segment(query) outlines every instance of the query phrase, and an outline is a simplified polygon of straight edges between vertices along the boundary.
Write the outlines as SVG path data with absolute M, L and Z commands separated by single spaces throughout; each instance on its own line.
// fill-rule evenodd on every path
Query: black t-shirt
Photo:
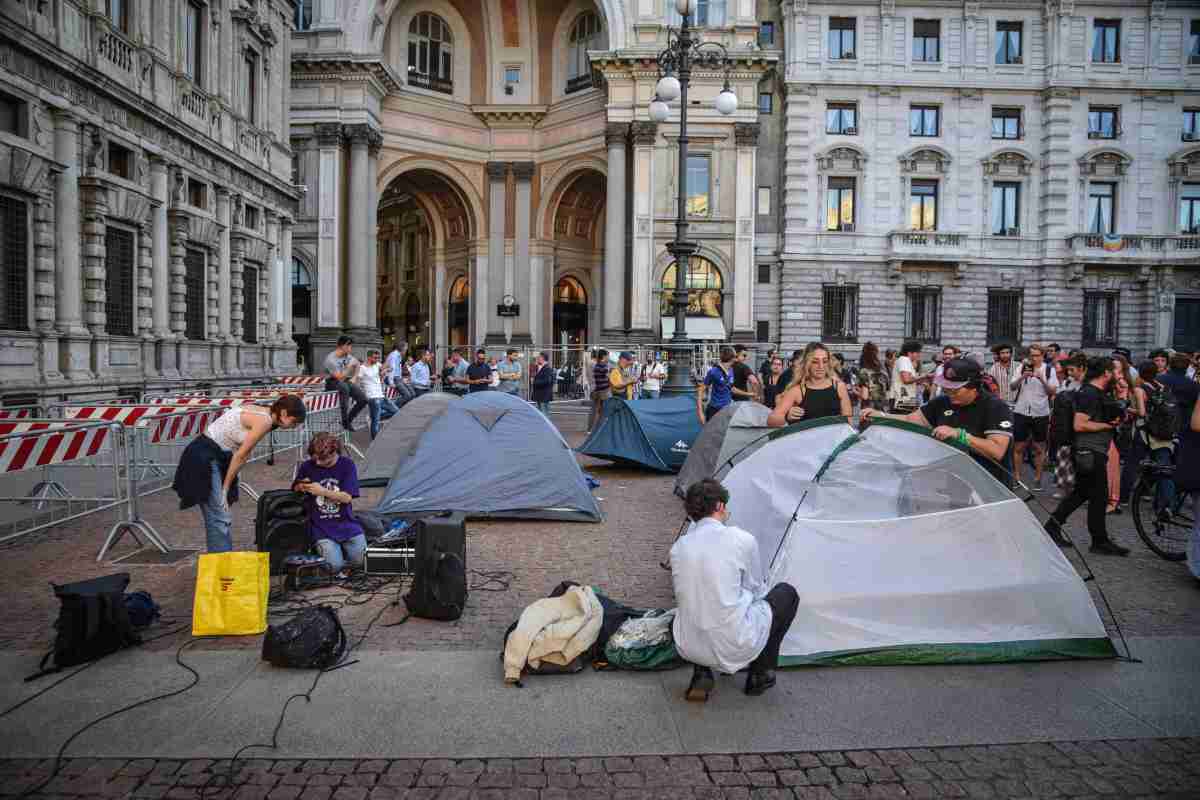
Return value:
M 734 388 L 744 391 L 749 391 L 749 380 L 753 372 L 752 368 L 739 361 L 735 361 L 732 368 L 734 377 L 733 382 Z M 750 399 L 746 397 L 733 394 L 734 401 Z
M 492 373 L 492 369 L 488 363 L 472 363 L 467 370 L 467 377 L 469 380 L 490 379 Z M 486 383 L 474 384 L 469 385 L 469 392 L 473 393 L 476 392 L 490 390 L 490 384 Z
M 1075 412 L 1087 414 L 1090 421 L 1106 423 L 1110 423 L 1115 415 L 1109 414 L 1107 419 L 1103 409 L 1105 394 L 1090 383 L 1086 383 L 1075 393 L 1074 400 Z M 1075 433 L 1075 449 L 1106 455 L 1114 435 L 1114 430 L 1108 429 L 1103 431 Z
M 964 406 L 953 406 L 948 395 L 943 394 L 921 407 L 921 412 L 931 427 L 946 426 L 965 429 L 969 435 L 983 438 L 995 434 L 1011 437 L 1013 424 L 1011 409 L 1004 401 L 988 392 L 980 390 L 974 403 Z M 1011 442 L 1000 464 L 972 450 L 971 456 L 1002 483 L 1007 486 L 1011 486 L 1012 447 Z

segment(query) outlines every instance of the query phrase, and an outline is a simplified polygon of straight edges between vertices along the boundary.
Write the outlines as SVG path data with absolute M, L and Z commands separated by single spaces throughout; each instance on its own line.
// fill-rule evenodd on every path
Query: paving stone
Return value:
M 584 774 L 602 772 L 604 768 L 603 760 L 598 758 L 582 758 L 576 760 L 574 765 L 576 774 L 582 775 Z
M 735 770 L 735 762 L 732 757 L 723 755 L 712 755 L 703 757 L 704 764 L 710 772 L 726 772 Z
M 824 765 L 813 753 L 791 753 L 790 756 L 799 768 L 818 768 Z
M 965 778 L 962 768 L 957 764 L 943 761 L 928 764 L 929 769 L 937 776 L 945 780 L 959 780 Z
M 673 771 L 703 769 L 705 764 L 698 756 L 672 756 L 667 758 L 668 768 Z
M 371 790 L 369 796 L 370 800 L 404 800 L 406 793 L 404 789 L 385 786 L 378 786 Z
M 789 757 L 784 755 L 775 754 L 764 757 L 769 768 L 774 770 L 791 769 L 795 767 L 795 762 Z
M 914 761 L 923 763 L 937 761 L 938 757 L 932 750 L 923 748 L 909 749 L 905 751 Z
M 449 772 L 453 769 L 455 765 L 453 761 L 446 759 L 432 759 L 422 763 L 420 771 L 424 774 L 440 774 Z
M 306 785 L 316 787 L 337 787 L 343 783 L 343 774 L 317 774 L 309 776 Z
M 612 778 L 606 773 L 600 772 L 590 772 L 579 775 L 582 786 L 586 788 L 605 788 L 613 786 Z
M 710 775 L 715 785 L 724 787 L 731 786 L 743 786 L 749 784 L 749 780 L 745 773 L 737 772 L 715 772 Z
M 615 787 L 624 788 L 640 788 L 645 786 L 645 777 L 639 773 L 627 772 L 619 772 L 611 775 L 612 782 Z M 568 789 L 574 787 L 564 787 Z
M 371 789 L 378 781 L 378 775 L 374 773 L 357 772 L 349 775 L 345 775 L 343 781 L 342 786 L 349 787 L 357 787 Z
M 519 773 L 515 775 L 515 788 L 527 788 L 540 789 L 548 786 L 548 780 L 546 775 L 541 773 Z
M 792 790 L 798 800 L 835 800 L 835 797 L 828 788 L 823 786 L 819 787 L 797 787 Z
M 844 755 L 839 752 L 823 752 L 817 754 L 822 763 L 826 766 L 833 767 L 845 765 L 847 763 Z
M 835 797 L 841 800 L 867 800 L 867 789 L 864 785 L 858 784 L 841 784 L 831 787 L 831 791 Z
M 775 773 L 768 771 L 754 771 L 746 773 L 750 783 L 753 787 L 773 787 L 777 785 Z
M 756 788 L 751 791 L 751 800 L 793 800 L 794 796 L 791 790 L 774 788 Z
M 865 770 L 846 767 L 839 767 L 834 771 L 839 781 L 846 783 L 852 783 L 865 784 L 868 780 Z
M 233 796 L 233 800 L 267 800 L 270 791 L 270 787 L 256 786 L 242 786 L 236 790 Z M 349 797 L 344 800 L 351 800 Z
M 293 786 L 276 786 L 268 793 L 267 800 L 298 800 L 303 790 L 303 787 Z
M 788 787 L 799 786 L 808 786 L 810 783 L 805 772 L 799 769 L 793 770 L 783 770 L 779 771 L 777 777 L 781 784 Z
M 548 759 L 543 762 L 543 768 L 546 773 L 556 773 L 561 774 L 574 772 L 574 765 L 571 759 L 559 759 Z M 632 762 L 626 758 L 621 759 L 604 759 L 605 768 L 612 772 L 621 769 L 625 771 L 632 771 Z
M 899 776 L 896 773 L 891 767 L 883 766 L 869 766 L 864 769 L 868 779 L 871 783 L 896 782 L 900 780 Z
M 873 784 L 867 787 L 869 800 L 901 800 L 908 798 L 908 793 L 902 785 L 898 784 Z
M 737 758 L 738 769 L 744 772 L 767 769 L 767 765 L 765 761 L 761 756 L 753 755 L 744 755 Z
M 877 766 L 881 766 L 882 762 L 878 756 L 874 753 L 869 751 L 850 751 L 845 754 L 850 763 L 857 767 L 861 768 Z
M 644 773 L 656 771 L 666 771 L 668 767 L 666 760 L 658 756 L 638 756 L 633 759 L 634 769 Z
M 305 788 L 301 795 L 299 800 L 330 800 L 334 790 L 330 787 L 312 786 Z
M 515 784 L 515 773 L 507 772 L 486 772 L 477 776 L 477 785 L 481 788 L 513 788 Z
M 903 750 L 880 750 L 874 752 L 882 763 L 892 766 L 896 766 L 914 763 L 913 759 L 908 753 Z
M 966 797 L 966 790 L 958 783 L 951 781 L 933 781 L 934 789 L 938 796 L 943 797 Z
M 559 773 L 551 773 L 547 776 L 548 780 L 548 785 L 550 788 L 573 789 L 579 786 L 580 781 L 580 777 L 572 773 L 561 772 Z M 618 773 L 617 776 L 623 776 L 636 775 L 639 779 L 641 776 L 634 773 Z
M 830 785 L 836 783 L 832 770 L 825 767 L 805 770 L 806 775 L 810 784 L 817 785 Z
M 961 783 L 969 798 L 993 798 L 998 795 L 992 785 L 985 781 L 975 780 L 968 780 Z

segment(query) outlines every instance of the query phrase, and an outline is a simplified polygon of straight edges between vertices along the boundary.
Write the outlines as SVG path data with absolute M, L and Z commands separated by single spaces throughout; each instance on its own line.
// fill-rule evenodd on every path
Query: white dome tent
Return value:
M 769 441 L 738 462 L 722 480 L 730 493 L 730 522 L 755 534 L 771 582 L 789 582 L 799 591 L 800 608 L 781 649 L 780 665 L 957 663 L 1112 657 L 1117 655 L 1081 578 L 1024 503 L 991 476 L 960 447 L 934 440 L 925 429 L 892 421 L 877 422 L 859 434 L 840 417 L 792 426 L 772 434 Z

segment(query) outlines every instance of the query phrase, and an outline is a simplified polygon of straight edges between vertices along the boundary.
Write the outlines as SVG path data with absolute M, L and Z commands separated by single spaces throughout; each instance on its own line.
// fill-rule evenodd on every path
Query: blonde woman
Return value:
M 799 371 L 783 394 L 779 396 L 767 421 L 768 427 L 779 428 L 799 421 L 839 416 L 848 417 L 853 413 L 848 390 L 845 383 L 833 377 L 830 352 L 821 344 L 813 343 L 808 346 L 802 359 Z

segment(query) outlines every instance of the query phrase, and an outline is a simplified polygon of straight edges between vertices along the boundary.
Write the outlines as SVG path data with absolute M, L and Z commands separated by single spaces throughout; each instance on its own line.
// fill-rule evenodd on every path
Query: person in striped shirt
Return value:
M 996 383 L 998 396 L 1011 408 L 1014 403 L 1017 389 L 1020 384 L 1021 374 L 1019 369 L 1015 368 L 1012 358 L 1013 352 L 1012 346 L 1005 344 L 992 348 L 997 360 L 988 371 Z

